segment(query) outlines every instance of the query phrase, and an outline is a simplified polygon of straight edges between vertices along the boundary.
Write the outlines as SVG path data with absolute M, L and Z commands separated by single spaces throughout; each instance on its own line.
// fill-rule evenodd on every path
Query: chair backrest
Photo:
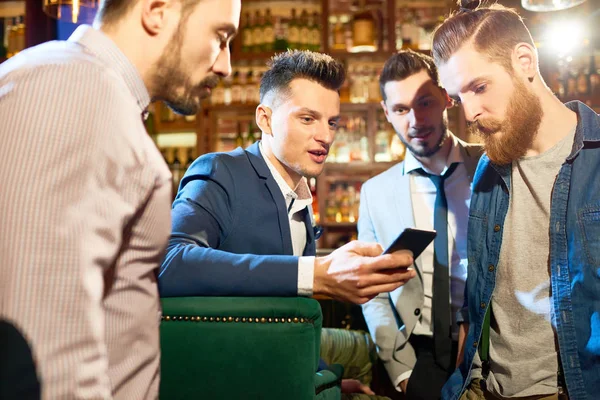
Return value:
M 318 363 L 322 317 L 319 303 L 313 299 L 297 298 L 188 297 L 188 298 L 162 298 L 163 312 L 161 327 L 161 379 L 160 398 L 169 400 L 184 399 L 313 399 L 315 394 L 315 373 Z

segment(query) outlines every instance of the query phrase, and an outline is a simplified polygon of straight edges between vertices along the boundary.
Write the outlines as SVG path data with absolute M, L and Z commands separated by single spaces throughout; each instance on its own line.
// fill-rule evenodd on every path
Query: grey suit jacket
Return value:
M 363 305 L 363 313 L 371 334 L 376 343 L 379 357 L 383 361 L 392 383 L 401 375 L 413 369 L 416 362 L 415 352 L 408 340 L 418 320 L 424 301 L 424 291 L 419 257 L 413 266 L 417 271 L 417 276 L 398 289 L 390 293 L 383 293 L 367 303 Z M 358 228 L 358 237 L 360 241 L 377 242 L 386 249 L 405 228 L 414 227 L 413 209 L 411 200 L 409 175 L 404 173 L 404 163 L 400 163 L 369 180 L 362 186 Z M 469 178 L 470 183 L 482 152 L 482 147 L 458 140 Z

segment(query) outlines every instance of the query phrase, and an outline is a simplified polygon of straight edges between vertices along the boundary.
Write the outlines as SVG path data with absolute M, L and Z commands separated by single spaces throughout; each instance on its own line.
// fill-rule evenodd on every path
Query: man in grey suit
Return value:
M 443 385 L 457 365 L 457 340 L 462 333 L 459 324 L 464 321 L 457 311 L 462 307 L 467 269 L 466 240 L 471 180 L 482 151 L 480 145 L 470 145 L 455 137 L 447 128 L 447 109 L 453 105 L 445 90 L 440 87 L 436 68 L 431 57 L 410 51 L 400 51 L 387 61 L 380 77 L 380 86 L 383 100 L 381 104 L 387 118 L 406 147 L 407 153 L 404 161 L 366 182 L 362 188 L 358 226 L 359 240 L 379 242 L 386 249 L 405 228 L 434 229 L 439 233 L 435 240 L 413 264 L 418 276 L 393 292 L 380 295 L 363 305 L 363 312 L 381 358 L 396 390 L 404 392 L 407 399 L 438 399 Z

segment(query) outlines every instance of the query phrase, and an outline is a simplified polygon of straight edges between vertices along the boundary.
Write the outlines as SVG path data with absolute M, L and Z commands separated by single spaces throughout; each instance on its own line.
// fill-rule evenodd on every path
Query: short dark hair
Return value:
M 290 83 L 295 79 L 306 79 L 317 83 L 330 90 L 339 91 L 345 79 L 345 71 L 343 66 L 340 62 L 325 54 L 304 50 L 287 50 L 289 51 L 275 55 L 268 63 L 269 68 L 262 77 L 260 85 L 260 101 L 262 102 L 267 95 L 273 91 L 277 91 L 278 96 L 289 96 L 290 92 Z
M 381 94 L 384 101 L 386 101 L 385 84 L 390 81 L 401 81 L 423 70 L 427 71 L 428 74 L 436 85 L 440 87 L 439 82 L 438 72 L 435 64 L 433 58 L 427 55 L 410 50 L 401 50 L 390 57 L 386 62 L 381 73 L 379 80 Z
M 486 56 L 489 61 L 500 64 L 508 71 L 513 71 L 511 54 L 517 44 L 526 43 L 536 48 L 530 33 L 519 14 L 514 10 L 498 4 L 493 4 L 488 7 L 480 7 L 479 0 L 457 0 L 461 10 L 452 14 L 434 31 L 432 42 L 432 54 L 436 64 L 445 63 L 464 45 L 471 42 L 475 50 Z
M 96 21 L 100 21 L 105 25 L 110 25 L 114 23 L 129 12 L 136 4 L 138 0 L 101 0 L 96 16 Z M 185 16 L 191 5 L 194 5 L 202 0 L 181 0 L 183 7 L 182 12 Z

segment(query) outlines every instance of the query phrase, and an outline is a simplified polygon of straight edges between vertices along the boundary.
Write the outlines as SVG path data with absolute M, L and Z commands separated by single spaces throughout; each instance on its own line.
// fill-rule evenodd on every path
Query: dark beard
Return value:
M 480 119 L 469 125 L 469 131 L 479 136 L 483 139 L 485 151 L 489 159 L 494 163 L 500 165 L 507 165 L 524 156 L 531 147 L 540 125 L 543 113 L 539 97 L 530 91 L 521 81 L 513 79 L 515 88 L 508 105 L 504 121 L 499 121 L 495 119 Z
M 198 85 L 194 86 L 190 81 L 189 76 L 182 71 L 182 62 L 181 51 L 183 39 L 183 33 L 186 24 L 182 23 L 174 34 L 167 49 L 161 56 L 153 72 L 152 77 L 154 96 L 154 100 L 161 100 L 175 112 L 182 115 L 195 115 L 198 111 L 199 99 L 207 96 L 202 94 L 203 88 L 207 86 L 213 88 L 217 85 L 219 78 L 215 75 L 211 75 L 202 80 Z
M 445 141 L 448 137 L 447 130 L 447 118 L 448 117 L 444 116 L 440 128 L 442 133 L 437 143 L 429 148 L 426 148 L 422 150 L 417 149 L 408 143 L 400 133 L 398 136 L 407 149 L 415 156 L 425 158 L 430 157 L 437 153 L 442 147 Z

